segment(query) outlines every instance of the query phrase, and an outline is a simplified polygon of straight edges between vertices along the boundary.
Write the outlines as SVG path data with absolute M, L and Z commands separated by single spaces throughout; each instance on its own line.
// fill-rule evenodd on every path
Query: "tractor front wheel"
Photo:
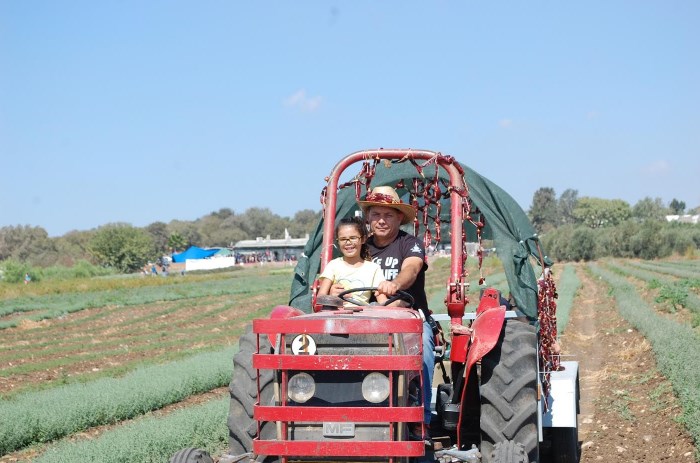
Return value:
M 537 411 L 537 341 L 535 328 L 529 324 L 513 319 L 506 319 L 498 343 L 481 361 L 481 377 L 480 392 L 481 398 L 480 417 L 481 439 L 482 443 L 481 452 L 485 457 L 487 462 L 497 444 L 503 441 L 511 441 L 522 444 L 530 461 L 535 462 L 539 461 L 539 445 Z
M 233 361 L 234 366 L 232 380 L 229 387 L 231 400 L 228 421 L 230 455 L 240 455 L 252 452 L 253 440 L 257 434 L 257 424 L 253 414 L 253 407 L 258 398 L 257 381 L 257 372 L 252 365 L 252 355 L 257 352 L 257 337 L 252 331 L 252 326 L 249 326 L 245 334 L 239 338 L 239 350 L 235 355 Z M 272 370 L 260 370 L 260 403 L 266 405 L 274 404 L 274 378 Z M 260 429 L 260 438 L 264 440 L 274 439 L 276 435 L 276 427 L 275 422 L 262 422 Z M 261 335 L 260 340 L 260 353 L 271 353 L 272 349 L 266 335 Z M 276 461 L 274 458 L 260 457 L 266 462 Z

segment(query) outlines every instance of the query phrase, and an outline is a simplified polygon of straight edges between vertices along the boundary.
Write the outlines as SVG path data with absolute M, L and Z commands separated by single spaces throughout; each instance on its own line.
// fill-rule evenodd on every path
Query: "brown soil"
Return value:
M 566 331 L 561 338 L 562 354 L 571 356 L 580 363 L 581 408 L 579 436 L 582 450 L 581 462 L 697 462 L 692 441 L 675 419 L 681 413 L 669 382 L 658 372 L 650 345 L 642 336 L 620 317 L 604 286 L 592 280 L 582 268 L 577 268 L 582 283 Z M 128 347 L 119 355 L 58 366 L 24 374 L 0 377 L 0 393 L 21 389 L 23 384 L 45 381 L 56 381 L 76 375 L 89 375 L 113 365 L 123 366 L 157 354 L 160 350 L 137 352 L 134 347 L 155 342 L 166 324 L 170 327 L 181 325 L 183 329 L 167 336 L 188 336 L 194 327 L 199 332 L 225 331 L 218 342 L 231 343 L 237 341 L 232 332 L 242 327 L 241 306 L 248 312 L 265 305 L 264 297 L 248 298 L 244 304 L 232 303 L 232 297 L 214 297 L 204 300 L 196 312 L 176 309 L 177 302 L 153 304 L 147 308 L 106 308 L 82 311 L 59 320 L 50 320 L 3 331 L 0 343 L 0 371 L 9 367 L 3 357 L 19 349 L 30 351 L 21 362 L 60 360 L 62 356 L 75 356 L 77 351 L 90 352 L 112 342 Z M 0 457 L 0 463 L 29 462 L 44 446 L 36 447 Z M 166 408 L 155 413 L 163 413 L 227 393 L 226 387 Z M 100 427 L 75 438 L 93 438 L 111 427 Z M 65 349 L 46 352 L 41 343 L 57 347 Z M 189 349 L 200 347 L 194 341 Z

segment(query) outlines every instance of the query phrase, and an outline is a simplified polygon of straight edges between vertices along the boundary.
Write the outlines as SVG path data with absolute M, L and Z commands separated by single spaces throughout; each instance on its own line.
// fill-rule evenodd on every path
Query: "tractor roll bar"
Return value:
M 333 257 L 333 248 L 338 189 L 340 176 L 350 165 L 367 160 L 396 160 L 401 162 L 410 160 L 419 161 L 434 162 L 437 168 L 441 168 L 448 173 L 450 181 L 449 185 L 451 202 L 451 245 L 452 249 L 451 266 L 451 273 L 446 300 L 448 313 L 455 323 L 461 323 L 467 301 L 463 283 L 463 256 L 464 250 L 462 241 L 464 214 L 460 192 L 464 193 L 468 192 L 463 173 L 452 156 L 445 156 L 436 151 L 405 149 L 379 149 L 358 151 L 351 154 L 342 159 L 336 164 L 327 178 L 326 201 L 324 212 L 323 241 L 321 252 L 321 272 Z

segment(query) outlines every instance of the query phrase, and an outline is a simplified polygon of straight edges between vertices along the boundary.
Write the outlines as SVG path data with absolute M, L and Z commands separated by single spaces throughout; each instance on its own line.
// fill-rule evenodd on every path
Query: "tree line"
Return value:
M 100 269 L 111 268 L 119 272 L 139 271 L 147 262 L 156 261 L 160 256 L 182 251 L 192 245 L 202 247 L 228 247 L 239 241 L 259 237 L 283 237 L 285 229 L 295 238 L 313 232 L 321 217 L 321 211 L 301 210 L 292 217 L 283 217 L 273 213 L 267 208 L 252 208 L 238 214 L 229 208 L 222 208 L 193 221 L 154 222 L 145 227 L 135 227 L 127 223 L 112 223 L 87 231 L 71 231 L 60 237 L 50 237 L 44 228 L 37 226 L 8 226 L 0 228 L 0 268 L 5 280 L 20 279 L 29 268 L 67 267 L 91 274 L 101 273 Z M 549 258 L 561 261 L 593 260 L 607 256 L 652 259 L 676 253 L 692 252 L 700 247 L 700 226 L 665 221 L 668 214 L 682 215 L 685 211 L 685 203 L 675 198 L 667 205 L 659 198 L 646 197 L 632 206 L 623 200 L 579 197 L 577 190 L 567 189 L 557 198 L 554 188 L 544 187 L 535 191 L 528 216 L 540 236 Z
M 72 267 L 77 263 L 87 263 L 98 266 L 113 268 L 120 272 L 131 272 L 139 270 L 148 262 L 154 262 L 161 256 L 182 251 L 190 246 L 209 247 L 228 247 L 239 241 L 259 237 L 284 237 L 285 228 L 292 237 L 302 237 L 314 230 L 321 217 L 321 211 L 306 209 L 298 212 L 291 218 L 277 215 L 267 208 L 252 208 L 238 214 L 229 208 L 222 208 L 193 221 L 174 220 L 168 223 L 154 222 L 145 227 L 135 227 L 127 223 L 112 223 L 87 231 L 71 231 L 60 237 L 50 237 L 44 228 L 37 226 L 7 226 L 0 228 L 0 259 L 6 272 L 8 268 L 17 270 L 9 273 L 17 273 L 28 267 L 48 268 L 54 266 Z
M 625 201 L 618 199 L 604 199 L 592 197 L 578 197 L 577 190 L 567 189 L 557 198 L 554 188 L 544 187 L 536 190 L 528 216 L 539 235 L 548 256 L 556 261 L 588 261 L 606 257 L 653 259 L 667 257 L 673 254 L 695 254 L 700 245 L 700 225 L 665 220 L 667 215 L 684 215 L 686 207 L 685 202 L 675 198 L 667 205 L 659 198 L 645 197 L 632 206 Z M 689 214 L 698 214 L 697 208 L 688 211 Z

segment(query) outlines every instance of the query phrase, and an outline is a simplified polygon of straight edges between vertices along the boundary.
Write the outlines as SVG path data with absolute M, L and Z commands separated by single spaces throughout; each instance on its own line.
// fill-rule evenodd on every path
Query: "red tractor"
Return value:
M 578 462 L 578 363 L 560 361 L 554 350 L 556 334 L 556 291 L 536 235 L 521 208 L 504 191 L 450 157 L 433 151 L 380 149 L 353 153 L 335 165 L 321 194 L 324 216 L 296 267 L 289 306 L 277 306 L 267 319 L 255 319 L 250 330 L 241 337 L 230 388 L 229 453 L 217 459 L 221 463 L 247 460 L 270 461 L 357 461 Z M 427 249 L 438 246 L 451 248 L 450 274 L 445 284 L 444 307 L 430 307 L 436 320 L 471 327 L 470 334 L 448 336 L 440 329 L 436 330 L 436 381 L 427 386 L 422 371 L 422 320 L 417 310 L 383 305 L 344 307 L 337 297 L 316 297 L 317 275 L 337 253 L 334 249 L 334 227 L 338 219 L 359 214 L 357 203 L 375 185 L 391 185 L 418 211 L 411 232 L 422 238 Z M 475 258 L 482 262 L 484 233 L 490 235 L 505 269 L 514 307 L 508 311 L 499 290 L 484 287 L 475 311 L 464 314 L 468 303 L 467 242 L 475 242 Z M 426 446 L 424 440 L 411 440 L 409 426 L 423 422 L 422 389 L 433 386 L 431 433 L 435 447 Z M 177 463 L 212 460 L 202 451 L 186 448 L 170 460 Z M 355 176 L 343 175 L 348 167 L 360 165 Z M 543 270 L 536 278 L 531 260 Z M 411 295 L 399 293 L 397 297 L 409 300 Z

